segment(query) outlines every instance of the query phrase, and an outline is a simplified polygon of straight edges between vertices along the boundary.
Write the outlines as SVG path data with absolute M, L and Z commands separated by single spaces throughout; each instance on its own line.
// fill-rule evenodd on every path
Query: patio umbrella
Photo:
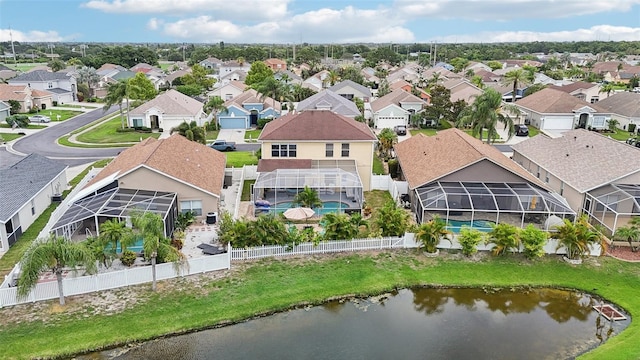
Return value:
M 288 209 L 283 213 L 284 217 L 290 220 L 305 220 L 314 215 L 315 213 L 313 209 L 304 207 L 295 207 L 297 208 L 292 208 Z

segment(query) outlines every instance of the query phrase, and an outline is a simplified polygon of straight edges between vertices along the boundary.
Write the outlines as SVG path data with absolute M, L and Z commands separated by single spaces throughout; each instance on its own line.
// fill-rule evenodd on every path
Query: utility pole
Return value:
M 437 62 L 437 42 L 435 42 L 434 45 L 434 53 L 433 62 L 433 66 L 435 66 Z
M 17 63 L 15 51 L 14 44 L 13 40 L 12 35 L 11 27 L 9 27 L 10 35 L 11 44 L 13 57 L 14 61 L 14 65 L 18 64 Z
M 186 62 L 186 43 L 183 42 L 183 47 L 182 45 L 183 53 L 183 62 Z

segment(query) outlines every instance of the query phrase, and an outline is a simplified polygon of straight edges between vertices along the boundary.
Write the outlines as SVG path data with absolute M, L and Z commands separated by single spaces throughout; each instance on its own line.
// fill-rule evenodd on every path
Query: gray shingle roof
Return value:
M 629 92 L 621 92 L 619 93 L 615 93 L 605 99 L 598 101 L 597 105 L 614 114 L 629 117 L 640 117 L 640 94 Z
M 532 138 L 512 146 L 513 151 L 522 155 L 547 170 L 552 174 L 581 192 L 585 192 L 616 180 L 633 173 L 640 171 L 640 149 L 622 142 L 617 141 L 600 134 L 582 129 L 566 131 L 560 138 L 552 138 L 542 135 L 537 135 Z
M 370 97 L 372 96 L 371 91 L 370 89 L 366 87 L 351 80 L 344 80 L 330 87 L 329 90 L 331 90 L 337 93 L 342 89 L 346 87 L 350 87 L 360 92 L 363 96 Z
M 22 74 L 10 80 L 10 82 L 40 82 L 56 80 L 63 80 L 71 78 L 64 73 L 51 72 L 43 70 L 38 70 Z
M 330 90 L 324 90 L 300 102 L 299 103 L 296 108 L 297 111 L 316 110 L 316 108 L 321 102 L 330 105 L 330 110 L 336 113 L 347 116 L 353 117 L 361 114 L 354 102 L 351 101 L 341 96 Z
M 0 185 L 0 221 L 5 222 L 37 193 L 58 176 L 61 172 L 65 171 L 67 166 L 63 164 L 37 154 L 31 154 L 11 166 L 0 169 L 1 178 Z

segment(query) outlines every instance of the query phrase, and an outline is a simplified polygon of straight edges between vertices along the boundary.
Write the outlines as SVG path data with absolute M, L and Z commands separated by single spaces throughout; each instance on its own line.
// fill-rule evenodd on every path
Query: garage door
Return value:
M 544 130 L 569 130 L 573 128 L 573 118 L 545 118 L 543 123 L 541 127 Z
M 220 126 L 223 129 L 246 129 L 246 119 L 243 117 L 230 117 L 226 118 L 219 118 Z
M 389 128 L 393 129 L 395 125 L 407 125 L 404 117 L 383 116 L 385 117 L 379 117 L 377 120 L 376 125 L 377 129 Z

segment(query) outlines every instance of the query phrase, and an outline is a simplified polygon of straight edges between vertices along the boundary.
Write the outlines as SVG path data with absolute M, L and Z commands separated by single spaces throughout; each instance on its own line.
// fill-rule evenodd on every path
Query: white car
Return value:
M 51 121 L 50 117 L 42 115 L 36 115 L 29 117 L 29 121 L 35 123 L 48 123 Z

